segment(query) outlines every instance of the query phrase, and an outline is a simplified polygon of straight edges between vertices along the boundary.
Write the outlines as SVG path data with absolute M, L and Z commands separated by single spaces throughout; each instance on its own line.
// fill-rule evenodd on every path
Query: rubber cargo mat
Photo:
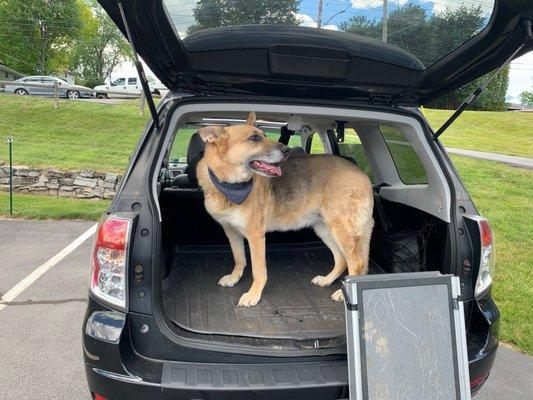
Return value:
M 227 247 L 215 248 L 199 248 L 195 246 L 179 248 L 175 250 L 171 275 L 164 283 L 164 307 L 168 317 L 182 328 L 198 333 L 269 338 L 305 340 L 337 337 L 345 334 L 344 304 L 332 301 L 329 296 L 340 287 L 340 282 L 335 282 L 329 287 L 324 288 L 313 285 L 310 280 L 317 275 L 326 275 L 333 265 L 333 258 L 328 249 L 322 246 L 303 249 L 286 247 L 282 248 L 268 249 L 267 256 L 268 280 L 259 304 L 250 308 L 237 307 L 240 296 L 249 289 L 253 277 L 249 261 L 241 280 L 233 287 L 223 287 L 217 284 L 220 277 L 230 273 L 234 265 L 231 251 Z

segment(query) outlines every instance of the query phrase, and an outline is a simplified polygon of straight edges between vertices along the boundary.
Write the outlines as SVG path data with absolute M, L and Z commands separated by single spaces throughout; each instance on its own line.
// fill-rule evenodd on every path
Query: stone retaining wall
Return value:
M 13 183 L 14 191 L 21 193 L 29 193 L 54 196 L 59 197 L 95 199 L 110 199 L 114 197 L 116 189 L 121 177 L 115 173 L 100 173 L 88 170 L 80 171 L 69 171 L 67 172 L 54 169 L 37 169 L 24 166 L 13 166 Z M 9 191 L 9 167 L 0 165 L 0 191 Z

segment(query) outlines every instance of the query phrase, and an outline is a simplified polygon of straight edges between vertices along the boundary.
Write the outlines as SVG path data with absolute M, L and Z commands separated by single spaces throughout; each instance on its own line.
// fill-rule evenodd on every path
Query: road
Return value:
M 92 240 L 88 239 L 68 254 L 60 253 L 64 258 L 50 267 L 50 263 L 44 265 L 48 270 L 25 289 L 11 303 L 0 310 L 0 398 L 21 400 L 54 398 L 59 399 L 90 400 L 86 385 L 82 361 L 81 331 L 89 278 L 89 258 Z M 3 296 L 24 278 L 26 285 L 32 280 L 27 277 L 91 227 L 94 223 L 74 221 L 34 221 L 0 220 L 0 291 Z M 521 354 L 506 346 L 501 346 L 490 379 L 474 400 L 515 400 L 530 399 L 533 392 L 533 357 Z

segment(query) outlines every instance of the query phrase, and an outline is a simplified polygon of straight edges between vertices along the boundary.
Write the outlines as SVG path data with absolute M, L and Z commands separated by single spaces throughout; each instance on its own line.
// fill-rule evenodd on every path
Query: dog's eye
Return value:
M 258 142 L 262 140 L 262 137 L 260 135 L 256 134 L 255 134 L 251 136 L 247 139 L 254 142 Z

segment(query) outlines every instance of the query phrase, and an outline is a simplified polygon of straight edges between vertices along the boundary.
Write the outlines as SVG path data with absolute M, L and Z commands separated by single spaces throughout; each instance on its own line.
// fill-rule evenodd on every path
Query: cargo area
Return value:
M 161 219 L 161 253 L 163 257 L 158 280 L 161 285 L 159 309 L 165 325 L 179 343 L 230 352 L 279 356 L 317 355 L 315 350 L 337 354 L 345 353 L 345 303 L 332 301 L 331 295 L 341 287 L 341 277 L 329 287 L 317 287 L 310 281 L 318 275 L 328 275 L 334 264 L 333 255 L 310 227 L 294 231 L 266 233 L 266 262 L 268 279 L 259 304 L 249 308 L 237 307 L 240 297 L 249 290 L 252 282 L 251 261 L 246 242 L 247 265 L 240 281 L 231 288 L 218 285 L 219 279 L 233 271 L 234 262 L 227 238 L 222 228 L 205 210 L 203 192 L 197 183 L 196 168 L 203 155 L 205 145 L 197 132 L 202 126 L 214 124 L 226 126 L 243 122 L 248 113 L 236 112 L 198 112 L 185 115 L 176 126 L 173 140 L 168 146 L 157 181 Z M 437 163 L 426 149 L 415 120 L 407 121 L 395 115 L 376 112 L 363 115 L 360 111 L 353 111 L 351 115 L 321 115 L 321 109 L 308 107 L 293 108 L 301 115 L 288 114 L 285 107 L 277 106 L 264 113 L 258 105 L 258 127 L 272 140 L 287 144 L 291 149 L 289 154 L 333 154 L 348 160 L 369 175 L 374 189 L 374 225 L 370 248 L 369 274 L 429 271 L 451 272 L 449 233 L 449 196 L 443 176 L 436 168 Z
M 233 287 L 222 287 L 216 282 L 233 269 L 233 258 L 222 229 L 204 210 L 202 193 L 193 191 L 165 190 L 160 197 L 163 214 L 163 233 L 165 256 L 165 269 L 162 300 L 164 313 L 171 328 L 177 335 L 204 341 L 267 347 L 280 351 L 320 345 L 332 348 L 343 348 L 345 340 L 344 304 L 330 300 L 331 294 L 340 287 L 340 280 L 325 288 L 311 284 L 312 277 L 328 274 L 333 264 L 333 258 L 329 250 L 310 229 L 290 232 L 267 234 L 267 257 L 268 281 L 259 305 L 249 308 L 236 307 L 240 296 L 249 289 L 252 279 L 249 255 L 247 253 L 248 265 L 240 281 Z M 435 218 L 410 207 L 382 200 L 377 196 L 374 214 L 375 226 L 371 246 L 370 274 L 434 270 L 442 270 L 445 263 L 446 225 Z

